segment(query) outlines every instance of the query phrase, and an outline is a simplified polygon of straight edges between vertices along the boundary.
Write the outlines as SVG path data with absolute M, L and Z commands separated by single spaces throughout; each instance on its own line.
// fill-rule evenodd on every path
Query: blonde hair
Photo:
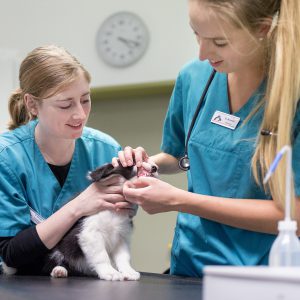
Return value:
M 46 98 L 52 96 L 65 87 L 77 78 L 80 71 L 83 73 L 87 81 L 90 82 L 91 78 L 88 72 L 80 63 L 76 58 L 63 48 L 53 45 L 39 47 L 30 52 L 22 62 L 19 71 L 19 81 L 20 87 L 13 92 L 10 96 L 8 106 L 11 119 L 7 128 L 11 130 L 27 123 L 32 119 L 37 118 L 27 111 L 24 101 L 24 95 L 28 93 L 38 99 Z
M 266 93 L 266 105 L 261 128 L 277 133 L 277 136 L 265 137 L 260 138 L 252 161 L 252 165 L 256 179 L 265 175 L 265 174 L 276 154 L 284 145 L 293 145 L 293 125 L 297 107 L 300 96 L 300 60 L 298 59 L 300 47 L 300 28 L 299 24 L 300 12 L 300 1 L 281 0 L 281 3 L 277 25 L 270 37 L 270 53 L 270 63 L 267 90 Z M 285 198 L 285 164 L 281 163 L 272 177 L 268 186 L 271 194 L 279 207 L 283 207 Z M 292 182 L 292 191 L 294 190 Z
M 265 129 L 277 133 L 277 135 L 265 137 L 259 135 L 255 152 L 252 161 L 252 168 L 255 179 L 260 184 L 276 154 L 284 145 L 291 145 L 293 141 L 292 129 L 298 103 L 300 96 L 300 62 L 298 58 L 300 49 L 300 27 L 299 23 L 300 15 L 300 1 L 282 0 L 201 0 L 219 12 L 224 17 L 238 27 L 246 29 L 246 31 L 252 33 L 268 20 L 273 20 L 272 25 L 267 38 L 266 47 L 266 55 L 264 70 L 267 77 L 267 83 L 266 94 L 262 100 L 265 104 L 264 115 L 260 129 Z M 265 188 L 271 194 L 273 199 L 278 206 L 282 208 L 284 204 L 285 184 L 285 164 L 281 163 Z

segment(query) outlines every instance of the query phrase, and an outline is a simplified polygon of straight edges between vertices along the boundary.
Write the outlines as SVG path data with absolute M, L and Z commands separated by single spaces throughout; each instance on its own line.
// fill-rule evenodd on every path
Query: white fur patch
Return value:
M 82 229 L 78 237 L 80 246 L 85 255 L 88 264 L 91 269 L 96 272 L 100 279 L 109 280 L 137 280 L 140 278 L 140 274 L 133 269 L 130 264 L 130 258 L 129 243 L 132 227 L 130 220 L 128 216 L 109 211 L 103 211 L 95 215 L 87 217 L 83 222 Z
M 17 269 L 15 268 L 9 267 L 3 262 L 2 261 L 2 265 L 3 273 L 6 275 L 14 275 L 17 271 Z
M 59 278 L 64 278 L 68 277 L 68 272 L 64 267 L 60 266 L 55 266 L 57 267 L 54 267 L 50 275 L 52 276 L 50 277 Z

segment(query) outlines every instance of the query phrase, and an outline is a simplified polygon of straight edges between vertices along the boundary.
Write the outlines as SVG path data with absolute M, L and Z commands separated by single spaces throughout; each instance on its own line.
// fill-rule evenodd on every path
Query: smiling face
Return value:
M 190 25 L 196 36 L 199 47 L 199 60 L 208 60 L 212 67 L 218 71 L 228 73 L 237 72 L 241 72 L 247 68 L 260 66 L 262 63 L 262 48 L 258 43 L 259 33 L 256 35 L 251 35 L 243 29 L 238 28 L 231 23 L 219 17 L 217 12 L 204 1 L 189 0 L 189 9 Z
M 80 137 L 83 129 L 88 119 L 91 110 L 90 89 L 89 84 L 83 73 L 79 71 L 78 77 L 71 83 L 62 90 L 57 92 L 54 96 L 37 101 L 36 111 L 37 109 L 37 115 L 39 122 L 37 126 L 40 133 L 49 139 L 75 139 Z

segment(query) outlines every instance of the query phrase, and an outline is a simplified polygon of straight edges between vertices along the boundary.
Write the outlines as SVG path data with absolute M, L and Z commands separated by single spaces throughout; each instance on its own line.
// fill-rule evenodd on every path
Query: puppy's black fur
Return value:
M 89 175 L 90 179 L 94 182 L 100 181 L 101 179 L 106 178 L 112 175 L 120 175 L 127 179 L 128 180 L 135 176 L 135 174 L 133 166 L 129 167 L 124 167 L 119 164 L 119 166 L 117 167 L 113 167 L 113 165 L 109 163 L 97 168 L 93 171 L 89 173 Z

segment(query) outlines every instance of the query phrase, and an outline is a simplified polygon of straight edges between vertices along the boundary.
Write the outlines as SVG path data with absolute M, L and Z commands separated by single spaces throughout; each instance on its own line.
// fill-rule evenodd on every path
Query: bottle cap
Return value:
M 282 220 L 284 221 L 279 221 L 278 224 L 278 229 L 279 231 L 284 230 L 291 230 L 296 231 L 297 229 L 297 223 L 296 221 L 288 220 Z

